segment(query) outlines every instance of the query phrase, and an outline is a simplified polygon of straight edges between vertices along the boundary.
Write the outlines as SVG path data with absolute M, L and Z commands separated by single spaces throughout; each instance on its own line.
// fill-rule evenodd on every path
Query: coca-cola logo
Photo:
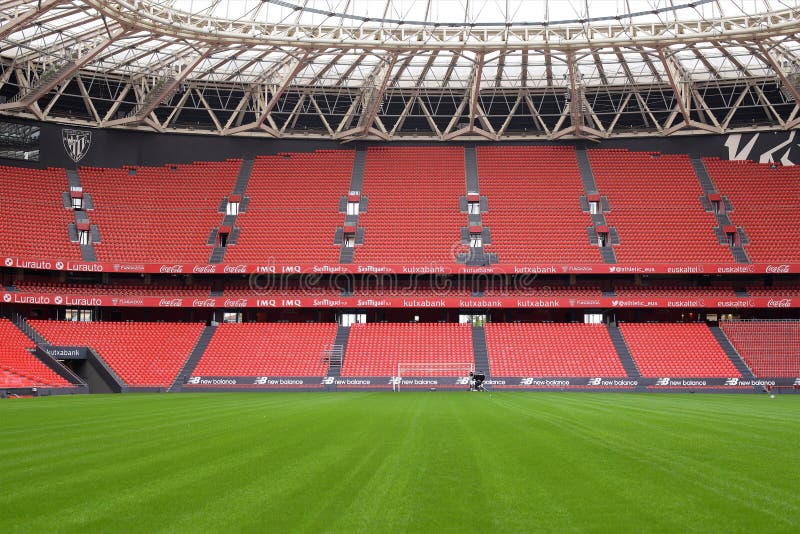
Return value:
M 181 265 L 174 265 L 170 266 L 166 265 L 162 265 L 160 268 L 159 272 L 162 273 L 183 273 L 183 266 Z
M 766 273 L 789 273 L 790 266 L 787 264 L 783 264 L 785 265 L 776 265 L 778 266 L 768 265 L 766 268 Z
M 223 302 L 225 307 L 234 308 L 243 308 L 247 306 L 247 299 L 243 298 L 238 299 L 227 299 Z
M 227 273 L 232 273 L 241 274 L 246 273 L 246 266 L 244 265 L 237 265 L 233 266 L 225 266 L 224 268 L 224 272 Z
M 203 266 L 194 266 L 193 268 L 193 272 L 196 273 L 216 273 L 216 266 L 214 265 L 207 265 Z
M 782 299 L 769 299 L 767 306 L 773 308 L 791 308 L 791 299 L 787 298 Z
M 214 307 L 215 305 L 215 299 L 211 298 L 207 298 L 209 299 L 194 299 L 192 303 L 192 307 Z
M 179 298 L 162 298 L 159 302 L 159 307 L 181 307 L 183 299 Z

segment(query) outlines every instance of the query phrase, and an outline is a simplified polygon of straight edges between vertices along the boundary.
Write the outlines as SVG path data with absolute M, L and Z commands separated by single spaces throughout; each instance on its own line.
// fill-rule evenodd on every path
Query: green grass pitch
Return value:
M 800 395 L 733 395 L 534 393 L 403 392 L 397 393 L 311 393 L 78 396 L 0 401 L 0 529 L 4 532 L 466 532 L 796 532 L 800 521 Z

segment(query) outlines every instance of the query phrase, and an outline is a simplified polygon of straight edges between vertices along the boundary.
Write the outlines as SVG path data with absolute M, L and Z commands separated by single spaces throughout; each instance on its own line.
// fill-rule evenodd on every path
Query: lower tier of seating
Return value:
M 337 325 L 332 323 L 242 323 L 240 324 L 221 324 L 215 332 L 202 358 L 193 372 L 194 376 L 321 376 L 327 375 L 328 364 L 325 358 L 325 351 L 330 348 L 335 339 Z
M 202 332 L 203 325 L 199 323 L 135 322 L 86 322 L 44 321 L 34 320 L 30 324 L 52 344 L 68 346 L 87 346 L 93 348 L 100 356 L 128 386 L 143 387 L 169 387 L 177 376 Z
M 722 349 L 707 326 L 701 323 L 676 324 L 670 323 L 626 323 L 620 325 L 620 330 L 642 377 L 740 377 L 741 375 Z
M 776 321 L 774 322 L 727 322 L 721 323 L 722 329 L 739 353 L 756 376 L 761 377 L 800 377 L 800 322 Z
M 0 319 L 0 372 L 0 388 L 64 387 L 71 385 L 28 351 L 36 346 L 10 321 L 6 319 Z
M 486 337 L 491 371 L 494 376 L 563 377 L 626 377 L 625 372 L 605 326 L 592 324 L 522 323 L 491 323 L 486 325 Z
M 457 364 L 472 364 L 474 360 L 470 326 L 451 323 L 371 323 L 351 325 L 346 353 L 342 368 L 342 376 L 396 376 L 400 364 L 413 364 L 422 367 L 427 365 L 429 369 L 412 370 L 406 365 L 405 376 L 464 376 L 470 371 L 467 367 L 457 368 Z

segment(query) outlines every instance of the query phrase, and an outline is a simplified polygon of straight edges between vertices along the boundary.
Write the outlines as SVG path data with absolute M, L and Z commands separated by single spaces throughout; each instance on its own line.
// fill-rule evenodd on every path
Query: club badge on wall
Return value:
M 92 137 L 92 132 L 87 130 L 62 129 L 62 141 L 68 156 L 76 163 L 82 159 L 87 153 L 91 145 Z

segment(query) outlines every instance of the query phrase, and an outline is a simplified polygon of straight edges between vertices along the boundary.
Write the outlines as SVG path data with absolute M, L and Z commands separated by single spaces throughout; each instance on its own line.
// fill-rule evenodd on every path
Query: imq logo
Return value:
M 82 159 L 88 152 L 91 145 L 92 137 L 91 131 L 86 130 L 62 129 L 62 139 L 67 155 L 76 163 Z

